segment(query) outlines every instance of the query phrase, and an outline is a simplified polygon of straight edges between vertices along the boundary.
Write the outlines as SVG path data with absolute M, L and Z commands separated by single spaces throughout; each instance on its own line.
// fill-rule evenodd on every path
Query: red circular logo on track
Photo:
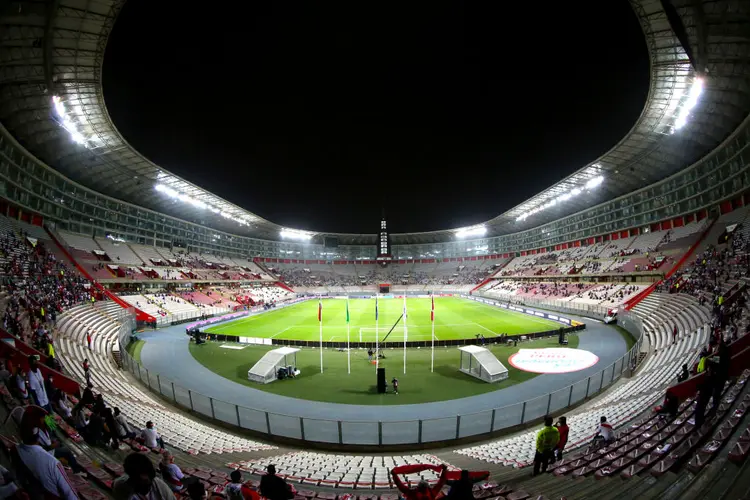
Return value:
M 586 369 L 596 364 L 599 360 L 598 356 L 588 351 L 576 349 L 564 348 L 546 348 L 542 349 L 522 349 L 509 357 L 508 362 L 515 368 L 527 372 L 545 374 L 557 374 L 574 372 Z

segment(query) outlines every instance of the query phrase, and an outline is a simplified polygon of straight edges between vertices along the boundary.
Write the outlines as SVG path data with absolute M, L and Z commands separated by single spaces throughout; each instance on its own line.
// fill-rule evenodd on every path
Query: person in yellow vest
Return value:
M 540 474 L 540 468 L 542 473 L 546 472 L 548 464 L 553 457 L 554 451 L 559 441 L 560 437 L 558 429 L 553 426 L 553 417 L 546 416 L 544 422 L 544 427 L 538 432 L 536 442 L 536 451 L 534 461 L 533 476 Z
M 697 368 L 697 373 L 701 373 L 705 371 L 706 365 L 706 364 L 708 357 L 706 356 L 701 356 Z

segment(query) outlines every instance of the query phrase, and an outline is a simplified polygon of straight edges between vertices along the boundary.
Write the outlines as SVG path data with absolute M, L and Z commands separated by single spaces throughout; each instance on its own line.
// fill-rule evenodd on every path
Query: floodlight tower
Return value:
M 382 267 L 386 267 L 392 260 L 392 255 L 391 255 L 389 238 L 384 210 L 381 218 L 378 243 L 377 261 Z M 378 292 L 382 294 L 391 294 L 391 286 L 390 282 L 379 283 Z
M 380 225 L 378 243 L 378 249 L 377 258 L 378 262 L 385 266 L 392 260 L 388 230 L 387 229 L 387 223 L 384 211 L 381 218 Z

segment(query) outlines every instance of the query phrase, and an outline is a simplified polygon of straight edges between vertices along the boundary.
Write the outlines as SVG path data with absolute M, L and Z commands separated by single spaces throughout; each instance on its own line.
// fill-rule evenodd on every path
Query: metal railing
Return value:
M 491 294 L 480 292 L 474 294 L 485 298 L 521 305 L 532 307 L 539 307 L 545 309 L 550 309 L 559 312 L 589 316 L 595 316 L 603 318 L 610 309 L 616 308 L 615 306 L 610 307 L 572 302 L 565 300 L 541 299 L 528 298 L 528 297 L 519 298 L 511 295 Z
M 548 414 L 555 413 L 600 393 L 617 381 L 626 370 L 635 367 L 642 340 L 640 320 L 632 313 L 624 312 L 619 316 L 623 326 L 635 336 L 636 343 L 625 355 L 596 373 L 564 388 L 522 402 L 472 413 L 460 414 L 442 418 L 396 421 L 317 419 L 278 413 L 235 405 L 194 391 L 144 367 L 121 349 L 123 367 L 154 392 L 166 399 L 203 416 L 225 423 L 266 435 L 271 439 L 276 436 L 304 441 L 361 446 L 418 444 L 459 439 L 491 433 L 537 420 Z
M 171 313 L 166 316 L 157 316 L 156 321 L 157 327 L 164 327 L 185 322 L 203 317 L 210 317 L 222 314 L 227 314 L 232 312 L 230 308 L 208 307 L 195 310 Z

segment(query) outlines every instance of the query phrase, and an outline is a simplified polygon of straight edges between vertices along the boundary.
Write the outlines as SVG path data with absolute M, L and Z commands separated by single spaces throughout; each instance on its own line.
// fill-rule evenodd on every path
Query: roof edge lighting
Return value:
M 672 135 L 675 131 L 679 130 L 687 124 L 692 109 L 697 105 L 699 98 L 703 91 L 703 79 L 697 75 L 693 81 L 691 87 L 685 92 L 674 123 L 671 129 Z
M 585 191 L 589 191 L 597 187 L 603 183 L 605 177 L 599 175 L 590 179 L 582 186 L 573 188 L 569 191 L 550 200 L 545 203 L 534 208 L 520 215 L 516 218 L 516 222 L 522 222 L 530 216 L 552 207 L 559 203 L 563 203 L 579 195 Z
M 280 232 L 280 237 L 287 239 L 293 239 L 306 241 L 310 240 L 314 234 L 303 231 L 293 229 L 283 228 Z
M 52 103 L 55 113 L 54 120 L 69 133 L 72 140 L 76 143 L 90 149 L 95 148 L 101 144 L 99 138 L 94 135 L 86 136 L 79 130 L 79 125 L 74 122 L 63 101 L 58 95 L 52 96 Z
M 486 226 L 482 225 L 477 225 L 479 226 L 475 226 L 464 228 L 458 229 L 455 234 L 457 238 L 464 238 L 476 236 L 482 236 L 486 234 L 487 230 Z
M 253 218 L 243 213 L 236 214 L 228 212 L 194 197 L 182 193 L 164 184 L 155 184 L 153 189 L 173 199 L 178 200 L 197 208 L 207 210 L 222 217 L 233 221 L 241 225 L 248 226 Z

